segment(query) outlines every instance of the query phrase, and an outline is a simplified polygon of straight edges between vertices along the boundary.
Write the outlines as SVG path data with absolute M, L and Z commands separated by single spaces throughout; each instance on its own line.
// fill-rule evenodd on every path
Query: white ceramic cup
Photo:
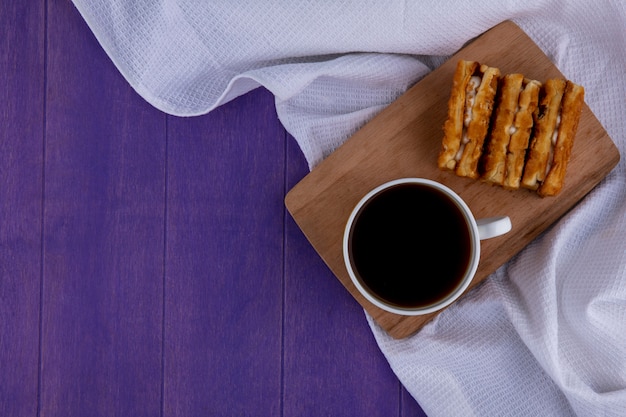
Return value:
M 355 206 L 346 224 L 343 240 L 343 254 L 346 267 L 352 281 L 360 293 L 369 301 L 383 310 L 400 315 L 420 315 L 432 313 L 449 305 L 460 297 L 470 284 L 477 270 L 480 257 L 480 241 L 502 235 L 511 230 L 511 220 L 506 216 L 476 220 L 466 203 L 453 190 L 438 182 L 421 178 L 401 178 L 381 185 L 367 193 Z M 406 190 L 416 188 L 427 194 L 417 194 L 413 198 L 416 214 L 428 208 L 435 211 L 435 215 L 428 215 L 429 219 L 420 219 L 420 213 L 413 217 L 413 211 L 409 211 L 405 216 L 417 224 L 407 228 L 400 212 L 404 210 L 414 210 L 404 203 L 394 203 L 405 207 L 388 207 L 384 204 L 397 197 L 389 197 L 391 191 L 397 195 L 400 189 Z M 394 226 L 375 226 L 386 234 L 389 229 L 398 229 L 402 235 L 378 235 L 374 238 L 362 238 L 373 229 L 363 226 L 378 214 L 371 214 L 382 204 L 385 208 L 380 216 L 392 222 L 396 216 L 401 224 Z M 399 281 L 397 294 L 408 299 L 398 303 L 394 296 L 380 295 L 397 284 L 394 280 L 405 272 L 390 275 L 386 271 L 404 267 L 409 256 L 424 265 L 409 264 L 406 277 Z M 398 252 L 405 252 L 406 244 L 422 239 L 428 243 L 415 243 L 412 255 L 401 256 L 402 261 L 387 269 L 385 256 L 376 267 L 363 266 L 378 262 L 378 252 L 390 252 L 393 260 L 399 257 Z M 454 218 L 459 230 L 447 231 L 460 236 L 447 236 L 442 240 L 440 231 L 448 221 L 444 216 L 436 222 L 432 220 L 448 210 L 441 210 L 437 204 L 445 204 Z M 450 246 L 458 247 L 460 262 L 455 272 L 444 278 L 438 265 L 449 265 L 456 259 L 445 259 Z M 406 301 L 414 296 L 418 298 L 430 291 L 425 289 L 430 285 L 435 286 L 446 280 L 451 283 L 446 290 L 438 290 L 441 294 L 431 300 Z M 443 246 L 444 260 L 432 265 L 427 264 L 438 257 L 442 250 L 437 250 L 434 241 Z M 418 257 L 415 252 L 424 253 L 425 260 Z M 434 251 L 432 255 L 425 256 L 430 249 Z M 414 192 L 401 190 L 402 194 Z M 406 289 L 401 282 L 408 282 Z M 382 203 L 384 194 L 386 202 Z M 364 215 L 367 209 L 370 214 Z M 431 201 L 433 193 L 436 197 Z

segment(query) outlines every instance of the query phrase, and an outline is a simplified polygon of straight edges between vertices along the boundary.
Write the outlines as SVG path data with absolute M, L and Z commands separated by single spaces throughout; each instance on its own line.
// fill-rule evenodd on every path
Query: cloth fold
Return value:
M 297 2 L 288 4 L 278 0 L 206 1 L 192 0 L 72 0 L 109 56 L 134 89 L 152 105 L 172 115 L 191 116 L 205 113 L 261 85 L 274 93 L 280 120 L 297 141 L 312 169 L 375 115 L 464 44 L 504 20 L 512 20 L 528 34 L 568 78 L 584 86 L 588 103 L 624 156 L 626 149 L 626 6 L 621 0 L 601 0 L 591 5 L 582 0 L 562 1 L 435 1 L 409 2 L 401 0 Z M 366 315 L 378 344 L 397 376 L 429 416 L 541 415 L 562 416 L 624 416 L 626 410 L 626 166 L 623 160 L 607 178 L 563 218 L 479 286 L 412 337 L 394 341 Z

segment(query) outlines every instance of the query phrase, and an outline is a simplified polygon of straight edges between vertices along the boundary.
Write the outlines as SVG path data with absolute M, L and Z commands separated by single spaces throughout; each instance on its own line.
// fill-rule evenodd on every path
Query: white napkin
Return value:
M 626 152 L 626 7 L 621 0 L 574 1 L 458 1 L 353 0 L 304 1 L 256 0 L 209 2 L 198 0 L 74 0 L 75 4 L 115 64 L 138 93 L 157 108 L 174 115 L 199 115 L 261 85 L 274 93 L 280 119 L 302 148 L 311 169 L 373 116 L 470 39 L 509 18 L 522 27 L 568 78 L 586 87 L 586 101 L 617 144 L 623 156 Z M 531 416 L 626 416 L 626 164 L 622 161 L 609 177 L 567 215 L 482 284 L 415 335 L 403 340 L 393 340 L 368 317 L 373 333 L 396 375 L 429 416 Z

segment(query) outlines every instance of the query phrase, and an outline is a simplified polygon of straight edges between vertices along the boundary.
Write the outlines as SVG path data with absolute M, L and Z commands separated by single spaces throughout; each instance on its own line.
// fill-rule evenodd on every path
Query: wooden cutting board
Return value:
M 286 195 L 285 204 L 294 219 L 315 249 L 346 288 L 377 322 L 394 338 L 403 338 L 417 331 L 438 313 L 422 316 L 401 316 L 386 312 L 368 302 L 354 287 L 345 268 L 342 256 L 342 239 L 344 227 L 352 209 L 361 197 L 374 187 L 389 180 L 402 177 L 423 177 L 442 182 L 457 192 L 467 203 L 477 218 L 507 214 L 511 219 L 514 228 L 506 235 L 482 242 L 480 266 L 468 291 L 486 278 L 569 210 L 608 174 L 619 161 L 620 155 L 615 145 L 587 105 L 584 106 L 563 189 L 557 197 L 540 198 L 535 192 L 523 189 L 511 191 L 438 170 L 436 163 L 442 137 L 442 126 L 446 116 L 448 99 L 454 70 L 459 59 L 473 60 L 500 68 L 502 74 L 518 72 L 540 81 L 555 77 L 565 78 L 528 36 L 512 22 L 504 22 L 477 38 L 440 67 L 429 74 L 373 119 L 314 169 Z

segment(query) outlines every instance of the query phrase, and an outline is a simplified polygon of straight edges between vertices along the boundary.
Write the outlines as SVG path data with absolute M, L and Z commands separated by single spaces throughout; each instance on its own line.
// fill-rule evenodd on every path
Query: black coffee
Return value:
M 360 209 L 352 226 L 350 250 L 353 267 L 362 284 L 388 303 L 401 307 L 425 307 L 446 298 L 459 284 L 470 264 L 470 233 L 462 212 L 446 195 L 435 189 L 419 184 L 398 184 L 379 193 Z

